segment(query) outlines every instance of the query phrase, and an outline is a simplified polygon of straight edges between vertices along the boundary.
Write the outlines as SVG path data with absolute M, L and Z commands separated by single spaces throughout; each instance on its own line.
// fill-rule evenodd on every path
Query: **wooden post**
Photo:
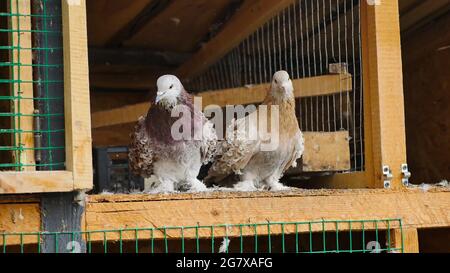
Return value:
M 398 1 L 383 1 L 378 5 L 368 4 L 367 1 L 362 1 L 362 23 L 363 64 L 365 119 L 365 156 L 366 180 L 372 182 L 367 186 L 378 188 L 384 187 L 384 182 L 382 170 L 383 166 L 389 166 L 393 176 L 391 183 L 391 188 L 401 188 L 401 165 L 406 162 L 406 151 L 404 105 L 402 74 L 402 67 L 399 20 Z
M 12 106 L 15 114 L 20 114 L 23 116 L 16 116 L 12 117 L 16 130 L 27 131 L 26 133 L 19 132 L 13 135 L 14 143 L 19 147 L 26 149 L 21 151 L 18 155 L 14 154 L 15 162 L 27 165 L 20 170 L 31 171 L 35 170 L 34 146 L 33 129 L 33 117 L 34 107 L 33 100 L 28 98 L 33 98 L 33 85 L 32 50 L 31 52 L 32 44 L 31 19 L 31 6 L 29 0 L 19 0 L 15 1 L 8 1 L 10 4 L 9 10 L 12 15 L 10 19 L 10 29 L 14 30 L 10 36 L 10 45 L 14 48 L 10 50 L 10 60 L 13 64 L 11 71 L 11 79 L 15 79 L 11 86 L 11 95 L 17 98 L 13 100 Z M 19 97 L 28 99 L 17 99 Z
M 390 230 L 390 234 L 391 248 L 398 249 L 402 249 L 404 254 L 405 253 L 419 253 L 419 246 L 418 233 L 416 228 L 405 228 L 401 229 L 396 229 Z M 395 251 L 398 252 L 402 252 L 400 251 Z
M 66 144 L 66 164 L 67 170 L 73 172 L 74 186 L 74 190 L 91 189 L 93 185 L 92 162 L 92 148 L 89 88 L 88 51 L 87 40 L 86 11 L 86 0 L 63 0 L 62 4 L 63 28 L 64 60 L 65 108 Z

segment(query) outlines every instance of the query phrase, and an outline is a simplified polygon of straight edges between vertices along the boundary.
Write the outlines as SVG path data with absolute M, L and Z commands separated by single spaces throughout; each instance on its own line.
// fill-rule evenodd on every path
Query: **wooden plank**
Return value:
M 369 5 L 364 1 L 362 5 L 363 58 L 365 90 L 365 107 L 369 107 L 370 111 L 365 121 L 365 129 L 366 141 L 366 160 L 366 169 L 373 175 L 373 179 L 367 179 L 374 182 L 373 187 L 383 187 L 382 167 L 386 165 L 390 167 L 393 174 L 392 187 L 397 188 L 402 187 L 401 178 L 401 164 L 406 163 L 406 150 L 403 88 L 399 22 L 398 1 L 386 1 L 379 5 Z
M 0 172 L 0 194 L 34 193 L 55 192 L 67 192 L 73 190 L 73 176 L 72 172 L 62 171 L 45 171 L 35 172 L 32 171 L 28 172 Z
M 94 46 L 105 46 L 111 38 L 119 32 L 130 22 L 147 6 L 153 2 L 153 0 L 114 1 L 108 0 L 95 0 L 93 1 L 88 1 L 87 3 L 88 19 L 89 43 Z M 114 17 L 110 15 L 114 13 Z
M 450 191 L 435 191 L 425 192 L 421 191 L 351 190 L 340 191 L 336 190 L 296 191 L 285 193 L 272 193 L 268 192 L 254 193 L 243 193 L 215 192 L 195 194 L 170 195 L 106 196 L 90 196 L 86 206 L 85 223 L 85 230 L 105 230 L 128 228 L 144 228 L 178 226 L 203 226 L 227 224 L 259 223 L 276 222 L 295 222 L 324 220 L 345 220 L 402 219 L 403 228 L 445 227 L 450 225 L 450 213 L 447 209 L 450 205 Z M 166 232 L 169 238 L 181 238 L 180 230 Z M 210 229 L 200 229 L 199 233 L 200 237 L 210 237 Z M 227 232 L 230 237 L 238 236 L 238 229 L 232 229 Z M 253 235 L 253 229 L 244 228 L 243 235 Z M 109 233 L 108 239 L 118 239 L 119 233 Z M 224 230 L 219 228 L 215 233 L 216 237 L 225 235 Z M 312 231 L 322 231 L 322 225 L 313 225 Z M 140 239 L 149 239 L 150 232 L 140 234 Z M 325 230 L 336 230 L 336 225 L 325 225 Z M 295 230 L 287 225 L 285 229 L 285 233 L 291 233 Z M 267 228 L 262 228 L 257 232 L 262 235 L 267 234 Z M 273 228 L 270 234 L 279 234 L 281 229 Z M 163 238 L 163 232 L 155 232 L 155 238 Z M 128 235 L 124 235 L 123 239 L 134 239 L 134 233 Z M 193 238 L 195 234 L 186 232 L 184 238 Z M 90 237 L 94 240 L 103 240 L 102 235 Z M 352 225 L 352 230 L 359 230 L 362 226 Z M 381 223 L 379 229 L 386 229 L 388 225 Z M 340 225 L 340 230 L 350 229 L 345 225 Z M 394 225 L 392 229 L 399 228 Z M 309 230 L 299 230 L 304 232 Z
M 334 74 L 293 80 L 293 83 L 296 97 L 303 97 L 320 96 L 332 94 L 344 91 L 352 91 L 352 79 L 351 75 L 345 74 Z M 252 86 L 229 89 L 203 92 L 196 95 L 203 97 L 203 106 L 207 106 L 212 104 L 224 107 L 227 105 L 243 105 L 259 103 L 263 101 L 269 88 L 269 84 L 262 84 Z M 132 105 L 110 110 L 97 112 L 92 114 L 92 123 L 93 129 L 117 125 L 119 124 L 135 122 L 140 116 L 145 115 L 149 106 L 149 102 Z
M 199 46 L 213 29 L 215 24 L 220 23 L 228 6 L 234 1 L 224 0 L 198 0 L 194 1 L 190 0 L 178 0 L 176 1 L 165 1 L 165 7 L 145 24 L 139 26 L 131 32 L 127 40 L 124 41 L 124 46 L 131 47 L 150 48 L 156 50 L 165 50 L 190 53 L 196 51 Z
M 93 185 L 92 162 L 92 148 L 90 110 L 89 81 L 88 56 L 86 20 L 86 1 L 82 0 L 76 1 L 64 0 L 62 5 L 63 17 L 63 34 L 64 56 L 65 113 L 66 139 L 66 164 L 67 170 L 73 172 L 73 189 L 91 189 Z
M 236 47 L 240 42 L 255 31 L 262 25 L 279 12 L 293 2 L 293 0 L 248 0 L 242 5 L 237 13 L 230 19 L 219 33 L 207 43 L 193 56 L 181 66 L 177 70 L 175 74 L 182 78 L 188 78 L 198 75 L 228 53 L 232 49 Z
M 399 249 L 403 249 L 403 253 L 419 253 L 419 244 L 418 233 L 417 228 L 404 228 L 402 229 L 392 229 L 389 233 L 389 238 L 391 242 L 391 248 Z M 388 242 L 389 244 L 389 239 Z M 400 251 L 395 251 L 398 252 Z
M 32 48 L 31 16 L 12 16 L 10 23 L 9 28 L 15 30 L 22 30 L 19 32 L 15 31 L 10 34 L 10 45 L 16 47 L 21 47 L 20 51 L 16 49 L 10 51 L 10 58 L 11 62 L 22 65 L 16 65 L 11 68 L 11 78 L 19 82 L 11 84 L 12 94 L 17 97 L 33 98 L 33 82 L 32 51 L 28 49 Z M 25 149 L 19 153 L 19 158 L 14 159 L 16 163 L 28 165 L 21 168 L 26 171 L 30 171 L 35 170 L 35 165 L 34 146 L 34 138 L 33 133 L 20 133 L 12 136 L 15 140 L 16 146 L 21 146 Z M 32 99 L 13 100 L 13 102 L 16 115 L 20 112 L 23 116 L 13 117 L 15 129 L 29 132 L 33 132 L 33 125 L 34 103 Z M 29 0 L 20 0 L 16 1 L 9 1 L 10 5 L 10 12 L 13 14 L 19 14 L 26 15 L 31 14 L 31 6 Z M 15 153 L 13 156 L 16 157 Z
M 35 203 L 27 203 L 5 204 L 0 204 L 0 233 L 9 233 L 32 232 L 40 231 L 41 217 L 39 206 L 39 202 Z M 7 235 L 6 238 L 6 245 L 16 245 L 20 244 L 20 239 L 21 239 L 19 235 Z M 23 236 L 23 244 L 36 244 L 38 240 L 36 236 Z M 1 243 L 0 243 L 3 247 L 3 238 Z
M 401 30 L 402 32 L 411 30 L 411 28 L 415 28 L 419 27 L 431 19 L 437 14 L 442 13 L 449 9 L 450 5 L 450 0 L 439 0 L 437 1 L 422 1 L 413 8 L 409 10 L 401 16 Z
M 329 132 L 325 133 L 317 132 L 304 132 L 305 146 L 305 150 L 302 161 L 303 165 L 301 168 L 303 172 L 347 171 L 351 169 L 350 159 L 349 136 L 348 131 L 341 131 L 337 132 Z

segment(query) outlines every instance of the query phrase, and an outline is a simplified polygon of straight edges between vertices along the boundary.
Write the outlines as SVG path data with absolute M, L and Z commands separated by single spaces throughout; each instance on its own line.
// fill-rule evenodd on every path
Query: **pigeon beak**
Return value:
M 158 91 L 157 94 L 155 101 L 157 103 L 161 101 L 165 93 L 165 92 Z

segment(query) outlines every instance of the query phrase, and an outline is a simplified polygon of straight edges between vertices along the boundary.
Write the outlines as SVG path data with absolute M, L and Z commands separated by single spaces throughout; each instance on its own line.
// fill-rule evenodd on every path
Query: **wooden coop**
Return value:
M 0 252 L 64 252 L 71 251 L 104 252 L 216 252 L 223 240 L 227 252 L 306 252 L 311 253 L 368 252 L 367 243 L 373 241 L 380 244 L 379 250 L 391 252 L 418 252 L 421 240 L 428 229 L 442 229 L 446 235 L 450 227 L 450 190 L 432 187 L 425 191 L 410 186 L 406 146 L 401 46 L 398 1 L 321 0 L 8 0 L 0 3 L 0 21 Z M 146 113 L 154 99 L 156 79 L 163 74 L 174 74 L 180 78 L 188 91 L 202 97 L 204 107 L 213 104 L 218 106 L 259 104 L 264 98 L 273 72 L 282 69 L 290 73 L 295 89 L 297 118 L 305 137 L 305 152 L 298 168 L 290 170 L 283 179 L 288 184 L 299 189 L 287 192 L 223 192 L 185 193 L 165 195 L 128 194 L 122 189 L 113 194 L 101 194 L 102 189 L 110 189 L 107 184 L 118 177 L 139 190 L 145 189 L 145 182 L 127 175 L 126 148 L 131 130 L 138 118 Z M 116 163 L 120 171 L 110 173 Z

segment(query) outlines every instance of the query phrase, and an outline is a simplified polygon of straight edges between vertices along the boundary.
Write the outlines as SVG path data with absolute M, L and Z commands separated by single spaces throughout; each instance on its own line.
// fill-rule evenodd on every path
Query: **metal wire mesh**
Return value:
M 7 0 L 0 3 L 0 126 L 0 170 L 13 170 L 17 171 L 32 170 L 49 170 L 64 169 L 64 101 L 62 51 L 62 40 L 61 1 L 51 0 Z
M 347 220 L 330 221 L 326 220 L 302 222 L 270 222 L 264 223 L 226 224 L 210 226 L 179 226 L 152 228 L 132 228 L 111 230 L 60 232 L 0 233 L 1 246 L 0 253 L 20 252 L 19 253 L 33 252 L 42 253 L 44 248 L 53 252 L 121 253 L 269 253 L 362 253 L 403 252 L 403 237 L 401 246 L 393 246 L 389 230 L 396 228 L 402 231 L 402 221 L 398 219 L 380 219 L 378 220 Z
M 190 90 L 199 92 L 209 90 L 225 89 L 266 83 L 270 82 L 273 74 L 278 70 L 286 70 L 293 79 L 299 79 L 337 73 L 344 78 L 350 74 L 352 78 L 352 89 L 347 86 L 340 86 L 340 91 L 332 95 L 327 95 L 304 97 L 297 99 L 297 105 L 299 124 L 303 131 L 328 132 L 347 130 L 350 136 L 351 171 L 364 171 L 363 96 L 361 40 L 360 15 L 360 0 L 298 0 L 267 22 L 219 61 L 202 74 L 192 79 L 188 86 Z M 324 88 L 319 82 L 315 88 L 319 90 Z

